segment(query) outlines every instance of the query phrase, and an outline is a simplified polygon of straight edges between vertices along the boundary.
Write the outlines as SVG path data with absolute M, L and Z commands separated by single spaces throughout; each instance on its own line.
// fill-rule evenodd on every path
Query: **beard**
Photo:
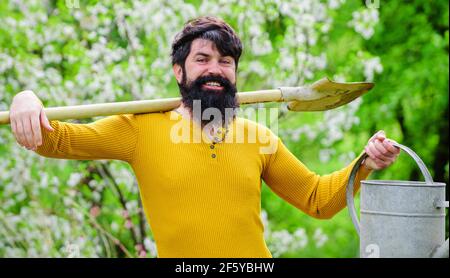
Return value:
M 235 84 L 233 84 L 227 79 L 220 76 L 204 76 L 198 78 L 191 82 L 187 82 L 184 77 L 182 83 L 178 83 L 180 90 L 183 105 L 188 109 L 194 121 L 201 124 L 202 127 L 211 122 L 218 122 L 223 126 L 227 126 L 231 121 L 235 119 L 239 105 L 236 95 L 237 91 Z M 202 86 L 209 82 L 216 82 L 220 84 L 222 88 L 221 90 L 206 89 Z M 198 113 L 192 113 L 195 111 L 201 112 L 199 116 Z M 200 104 L 200 111 L 198 111 L 198 104 Z

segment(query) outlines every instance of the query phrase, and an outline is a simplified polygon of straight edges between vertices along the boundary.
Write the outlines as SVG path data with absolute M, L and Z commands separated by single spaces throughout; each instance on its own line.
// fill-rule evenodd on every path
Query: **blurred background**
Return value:
M 277 132 L 288 147 L 309 169 L 319 174 L 327 174 L 344 167 L 361 152 L 370 136 L 382 128 L 390 138 L 413 149 L 424 161 L 435 180 L 448 184 L 449 170 L 448 136 L 449 36 L 448 29 L 449 1 L 273 0 L 162 1 L 158 0 L 106 1 L 68 0 L 0 0 L 0 111 L 9 109 L 13 96 L 24 89 L 32 89 L 47 106 L 59 106 L 148 99 L 179 96 L 178 89 L 171 70 L 170 48 L 173 38 L 187 20 L 202 15 L 218 16 L 230 23 L 243 40 L 244 48 L 238 71 L 238 91 L 249 91 L 310 83 L 325 76 L 338 81 L 373 81 L 376 85 L 371 92 L 343 107 L 325 112 L 287 113 L 285 105 L 281 106 Z M 83 161 L 47 159 L 20 147 L 15 141 L 9 125 L 0 127 L 0 257 L 156 257 L 156 250 L 151 232 L 143 214 L 136 181 L 130 167 L 120 161 Z M 358 257 L 359 241 L 346 208 L 330 220 L 314 219 L 284 202 L 264 184 L 261 204 L 268 246 L 275 257 Z M 373 173 L 368 179 L 405 180 L 423 180 L 417 166 L 408 155 L 401 155 L 398 161 L 386 170 Z M 83 123 L 92 122 L 95 118 L 72 122 Z M 279 103 L 267 105 L 271 107 L 280 107 Z

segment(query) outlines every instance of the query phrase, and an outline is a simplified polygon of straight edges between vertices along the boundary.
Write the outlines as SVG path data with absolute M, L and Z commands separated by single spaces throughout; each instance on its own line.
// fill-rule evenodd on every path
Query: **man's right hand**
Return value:
M 29 150 L 35 151 L 42 143 L 41 124 L 47 131 L 51 131 L 55 130 L 51 126 L 44 112 L 44 106 L 37 96 L 30 90 L 19 92 L 13 99 L 9 113 L 12 131 L 17 141 L 20 145 L 25 147 Z

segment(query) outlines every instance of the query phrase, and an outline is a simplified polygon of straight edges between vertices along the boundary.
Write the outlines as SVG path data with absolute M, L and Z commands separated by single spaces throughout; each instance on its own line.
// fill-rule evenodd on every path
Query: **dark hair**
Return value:
M 233 57 L 236 65 L 236 71 L 238 66 L 238 62 L 242 52 L 242 45 L 241 41 L 230 25 L 218 18 L 209 16 L 205 16 L 190 20 L 185 24 L 183 30 L 176 35 L 172 44 L 172 51 L 171 55 L 172 59 L 172 65 L 176 64 L 180 65 L 184 69 L 185 61 L 190 52 L 192 41 L 198 38 L 209 40 L 214 43 L 221 55 Z

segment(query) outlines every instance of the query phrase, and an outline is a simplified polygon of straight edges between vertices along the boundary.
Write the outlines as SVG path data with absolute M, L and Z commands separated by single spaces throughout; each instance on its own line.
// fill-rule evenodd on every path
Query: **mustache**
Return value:
M 222 124 L 224 124 L 230 120 L 235 118 L 236 114 L 234 112 L 231 119 L 224 117 L 227 115 L 224 111 L 228 108 L 233 108 L 231 109 L 239 108 L 239 104 L 236 95 L 237 90 L 235 84 L 231 83 L 227 78 L 215 75 L 201 76 L 190 82 L 183 82 L 179 85 L 183 103 L 192 113 L 195 100 L 200 100 L 201 106 L 201 114 L 203 114 L 207 108 L 215 108 L 219 110 L 222 116 Z M 209 82 L 218 82 L 222 88 L 222 90 L 206 89 L 202 86 Z M 201 120 L 202 124 L 208 123 L 212 120 Z
M 214 75 L 211 75 L 207 76 L 202 76 L 197 78 L 191 85 L 192 87 L 201 88 L 202 85 L 204 85 L 209 82 L 216 82 L 220 84 L 223 88 L 223 91 L 227 92 L 228 91 L 232 91 L 232 90 L 235 85 L 231 83 L 228 79 L 221 76 Z

